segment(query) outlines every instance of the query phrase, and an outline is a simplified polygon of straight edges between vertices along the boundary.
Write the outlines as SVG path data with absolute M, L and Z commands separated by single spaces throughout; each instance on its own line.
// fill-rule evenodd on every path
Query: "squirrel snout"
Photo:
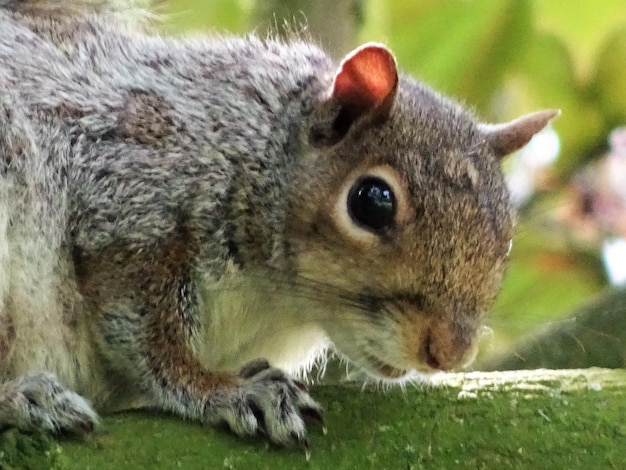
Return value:
M 403 348 L 405 360 L 409 362 L 402 368 L 426 372 L 435 370 L 448 371 L 466 366 L 474 359 L 477 353 L 479 319 L 473 315 L 465 315 L 465 318 L 451 318 L 441 311 L 420 312 L 410 315 L 405 313 L 400 324 L 403 338 Z
M 424 339 L 419 359 L 430 367 L 437 370 L 448 371 L 458 367 L 465 366 L 475 358 L 477 351 L 475 336 L 467 331 L 454 328 L 447 325 L 432 325 Z

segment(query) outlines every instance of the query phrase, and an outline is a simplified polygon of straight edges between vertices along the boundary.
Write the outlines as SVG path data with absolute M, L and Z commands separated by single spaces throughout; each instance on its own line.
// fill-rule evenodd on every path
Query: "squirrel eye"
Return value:
M 355 223 L 365 228 L 375 232 L 380 232 L 385 230 L 392 224 L 396 211 L 396 198 L 391 188 L 385 181 L 380 178 L 374 177 L 367 177 L 357 181 L 348 194 L 348 209 L 351 217 Z

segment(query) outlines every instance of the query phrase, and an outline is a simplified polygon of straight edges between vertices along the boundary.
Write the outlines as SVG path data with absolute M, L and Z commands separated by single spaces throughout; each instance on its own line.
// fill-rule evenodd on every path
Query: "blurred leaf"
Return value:
M 531 9 L 527 0 L 485 0 L 470 2 L 458 0 L 442 2 L 433 0 L 416 2 L 393 0 L 385 3 L 386 12 L 380 16 L 389 24 L 388 39 L 403 68 L 443 91 L 465 100 L 483 109 L 488 105 L 490 96 L 499 85 L 506 70 L 525 48 L 532 33 Z M 363 33 L 381 34 L 381 26 L 376 19 L 368 15 Z M 375 8 L 380 11 L 381 5 Z
M 550 369 L 599 367 L 610 368 L 626 368 L 626 288 L 608 290 L 567 317 L 546 327 L 542 327 L 532 334 L 517 341 L 501 355 L 493 356 L 478 366 L 479 370 L 512 370 L 546 368 Z
M 551 34 L 537 34 L 531 41 L 527 50 L 511 73 L 511 77 L 526 89 L 527 94 L 522 106 L 534 108 L 559 108 L 563 113 L 553 124 L 561 139 L 561 155 L 565 157 L 558 160 L 556 169 L 560 173 L 569 173 L 586 154 L 587 150 L 596 146 L 599 140 L 603 140 L 606 132 L 604 118 L 601 114 L 597 103 L 590 100 L 586 89 L 577 83 L 572 58 L 564 43 Z
M 494 330 L 496 343 L 507 342 L 540 325 L 562 316 L 586 299 L 600 291 L 604 283 L 600 262 L 586 254 L 573 252 L 567 242 L 554 232 L 542 227 L 535 216 L 532 221 L 524 221 L 518 226 L 511 257 L 511 261 L 502 289 L 492 315 L 488 322 Z
M 167 18 L 165 29 L 174 32 L 178 32 L 186 30 L 210 30 L 220 33 L 242 33 L 247 32 L 248 24 L 249 9 L 246 1 L 222 0 L 169 0 L 167 4 L 167 9 L 165 13 Z
M 597 72 L 593 84 L 593 88 L 602 110 L 614 125 L 622 125 L 626 124 L 626 27 L 615 31 L 611 35 L 603 46 L 597 57 Z
M 294 32 L 304 30 L 314 41 L 320 45 L 333 57 L 337 58 L 342 56 L 356 46 L 356 31 L 362 20 L 360 7 L 360 0 L 318 0 L 314 1 L 306 0 L 265 0 L 255 2 L 253 10 L 253 21 L 258 25 L 258 29 L 261 34 L 268 30 L 283 36 L 292 36 Z M 332 12 L 333 21 L 329 21 L 329 12 Z
M 533 0 L 533 7 L 536 13 L 537 29 L 549 32 L 560 39 L 573 57 L 577 75 L 582 78 L 589 78 L 590 70 L 595 64 L 594 58 L 601 44 L 605 42 L 607 36 L 615 29 L 626 25 L 626 3 L 622 0 L 605 0 L 594 2 L 579 2 L 575 4 L 568 0 Z

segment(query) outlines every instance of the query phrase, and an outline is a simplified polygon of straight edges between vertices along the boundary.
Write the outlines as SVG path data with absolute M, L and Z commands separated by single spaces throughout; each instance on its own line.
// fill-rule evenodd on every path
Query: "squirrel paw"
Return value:
M 305 384 L 292 378 L 282 370 L 271 367 L 266 360 L 256 360 L 243 367 L 238 375 L 242 380 L 240 386 L 209 402 L 206 411 L 210 421 L 225 421 L 237 435 L 253 435 L 259 433 L 265 434 L 271 442 L 280 445 L 297 444 L 309 453 L 309 444 L 306 434 L 305 420 L 312 420 L 323 424 L 323 409 L 309 394 Z
M 53 374 L 43 372 L 27 374 L 14 381 L 2 385 L 0 389 L 0 427 L 7 427 L 12 426 L 22 430 L 31 431 L 39 430 L 55 433 L 62 433 L 66 432 L 80 434 L 91 432 L 97 424 L 97 415 L 87 400 L 60 384 L 58 380 Z

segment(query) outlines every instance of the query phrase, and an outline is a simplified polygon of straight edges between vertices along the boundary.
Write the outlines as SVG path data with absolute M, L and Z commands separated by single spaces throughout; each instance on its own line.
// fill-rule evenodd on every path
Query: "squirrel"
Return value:
M 143 407 L 210 424 L 225 423 L 238 435 L 264 434 L 272 444 L 308 446 L 306 421 L 323 421 L 323 410 L 302 381 L 313 364 L 331 350 L 376 380 L 398 383 L 463 366 L 473 358 L 482 322 L 499 288 L 513 233 L 513 213 L 500 163 L 503 157 L 521 148 L 559 112 L 542 110 L 503 124 L 483 124 L 472 112 L 398 70 L 394 56 L 382 43 L 364 43 L 337 63 L 309 40 L 245 37 L 167 37 L 121 20 L 115 12 L 89 7 L 67 14 L 53 4 L 0 0 L 0 428 L 87 433 L 96 427 L 99 413 Z

